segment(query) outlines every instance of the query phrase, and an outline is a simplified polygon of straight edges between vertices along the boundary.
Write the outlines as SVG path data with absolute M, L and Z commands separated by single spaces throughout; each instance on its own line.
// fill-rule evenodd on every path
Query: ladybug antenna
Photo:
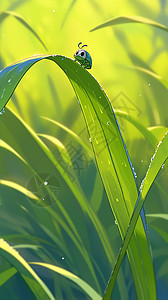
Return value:
M 81 48 L 88 46 L 89 45 L 83 45 Z
M 79 46 L 83 43 L 81 41 L 78 45 L 78 46 L 80 49 L 86 46 L 88 45 Z
M 81 41 L 78 45 L 79 48 L 82 48 L 79 46 L 83 43 Z

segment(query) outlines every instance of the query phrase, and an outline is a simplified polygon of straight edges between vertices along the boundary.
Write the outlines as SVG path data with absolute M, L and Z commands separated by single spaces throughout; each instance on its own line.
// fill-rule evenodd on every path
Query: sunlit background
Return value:
M 123 111 L 146 128 L 150 129 L 158 141 L 164 136 L 168 126 L 168 92 L 167 88 L 168 64 L 168 32 L 147 25 L 134 23 L 117 25 L 90 32 L 96 26 L 118 16 L 141 16 L 168 26 L 168 4 L 165 0 L 133 1 L 123 0 L 117 1 L 83 0 L 17 0 L 19 1 L 3 0 L 0 4 L 0 10 L 12 12 L 0 18 L 0 69 L 22 59 L 37 54 L 60 54 L 72 58 L 80 42 L 88 45 L 87 50 L 92 58 L 93 66 L 89 72 L 96 78 L 109 97 L 115 110 Z M 12 117 L 10 111 L 2 115 L 4 122 L 0 127 L 0 138 L 4 140 L 23 156 L 42 178 L 57 188 L 58 202 L 52 203 L 46 198 L 46 207 L 50 207 L 55 215 L 33 203 L 25 195 L 5 186 L 0 186 L 0 235 L 11 245 L 16 246 L 20 254 L 28 261 L 36 261 L 50 263 L 66 269 L 77 275 L 102 294 L 112 270 L 112 267 L 90 218 L 84 211 L 55 169 L 35 147 L 31 139 L 25 136 L 22 128 Z M 64 171 L 71 173 L 72 169 L 78 179 L 87 199 L 109 238 L 110 245 L 116 258 L 121 244 L 120 236 L 108 203 L 98 171 L 91 152 L 91 145 L 79 103 L 68 80 L 60 69 L 53 63 L 44 60 L 28 72 L 23 78 L 7 106 L 24 120 L 36 133 L 54 136 L 62 143 L 59 149 L 43 136 L 41 138 L 51 150 L 56 159 L 60 159 L 61 147 L 65 146 L 74 166 Z M 156 277 L 158 300 L 164 300 L 168 292 L 168 234 L 167 230 L 168 196 L 168 174 L 164 165 L 146 199 L 145 210 L 147 214 L 164 214 L 165 217 L 147 217 L 150 240 Z M 136 174 L 139 187 L 144 177 L 156 146 L 150 144 L 148 138 L 122 116 L 118 116 L 118 121 Z M 33 172 L 12 154 L 0 147 L 0 178 L 16 182 L 26 188 L 31 189 L 33 185 Z M 59 275 L 33 266 L 35 270 L 55 295 L 56 299 L 90 299 L 76 285 Z M 34 299 L 33 295 L 18 273 L 0 287 L 0 299 Z M 125 258 L 121 267 L 130 300 L 136 298 L 133 280 L 127 258 Z M 73 237 L 73 229 L 70 234 L 65 228 L 69 225 L 68 217 L 59 206 L 59 201 L 75 225 L 81 240 L 80 248 L 87 252 L 89 261 L 87 265 Z M 88 150 L 81 147 L 67 131 L 42 117 L 50 118 L 65 126 L 78 135 L 88 148 Z M 125 299 L 120 282 L 115 287 L 112 299 Z M 9 267 L 9 262 L 1 259 L 1 273 Z M 92 265 L 97 282 L 90 270 L 89 264 Z M 79 151 L 83 160 L 76 160 Z M 151 72 L 143 72 L 144 68 Z M 149 73 L 156 73 L 154 77 Z

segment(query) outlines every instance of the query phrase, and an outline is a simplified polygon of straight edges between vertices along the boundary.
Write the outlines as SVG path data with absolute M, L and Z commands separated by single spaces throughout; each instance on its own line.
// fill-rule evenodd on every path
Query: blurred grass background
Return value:
M 167 26 L 168 6 L 167 2 L 163 0 L 137 1 L 130 2 L 126 0 L 114 1 L 82 0 L 55 0 L 41 1 L 37 0 L 11 1 L 3 0 L 0 4 L 0 11 L 11 11 L 20 15 L 35 31 L 46 46 L 47 51 L 28 28 L 11 15 L 0 21 L 0 64 L 1 68 L 21 59 L 37 54 L 61 54 L 72 58 L 77 48 L 77 44 L 81 42 L 88 45 L 88 52 L 92 55 L 93 66 L 90 72 L 99 82 L 109 97 L 115 109 L 124 111 L 133 117 L 145 127 L 156 127 L 152 131 L 160 141 L 168 125 L 167 105 L 168 89 L 158 80 L 134 67 L 150 69 L 167 81 L 168 58 L 167 49 L 167 33 L 156 28 L 140 24 L 130 24 L 118 25 L 93 32 L 88 32 L 94 27 L 117 16 L 126 15 L 142 16 L 151 19 Z M 82 170 L 74 169 L 76 175 L 87 199 L 96 214 L 108 236 L 112 250 L 116 256 L 121 245 L 121 240 L 104 191 L 94 160 L 75 142 L 71 136 L 53 124 L 41 118 L 43 116 L 53 119 L 66 126 L 81 137 L 86 144 L 90 147 L 89 139 L 81 111 L 74 93 L 67 79 L 61 70 L 49 61 L 43 61 L 28 72 L 19 85 L 7 106 L 19 115 L 37 133 L 52 135 L 60 140 L 67 149 L 70 143 L 83 153 L 88 162 L 82 164 Z M 1 235 L 14 246 L 20 244 L 19 251 L 27 261 L 42 261 L 60 266 L 78 275 L 96 289 L 98 289 L 93 277 L 89 272 L 77 248 L 61 225 L 57 223 L 57 217 L 67 222 L 56 203 L 51 207 L 56 214 L 54 218 L 46 211 L 34 205 L 23 195 L 6 187 L 1 187 L 0 199 L 1 207 L 0 219 Z M 77 229 L 94 268 L 99 284 L 99 291 L 103 292 L 112 268 L 93 225 L 88 215 L 84 214 L 79 204 L 63 182 L 59 178 L 61 187 L 59 200 L 73 221 Z M 168 246 L 167 220 L 161 218 L 149 219 L 149 236 L 152 248 L 157 285 L 158 299 L 164 299 L 168 291 L 168 276 L 167 272 Z M 140 185 L 155 149 L 141 133 L 121 116 L 118 116 L 120 127 Z M 163 167 L 147 198 L 145 205 L 145 211 L 149 214 L 167 214 L 168 208 L 168 173 Z M 1 148 L 0 165 L 0 178 L 17 182 L 26 187 L 33 175 L 31 171 L 5 150 Z M 36 270 L 56 296 L 56 299 L 88 299 L 72 283 L 58 275 L 45 271 L 41 271 L 40 267 L 35 267 Z M 21 277 L 17 274 L 3 285 L 0 290 L 1 299 L 5 295 L 12 299 L 22 299 L 22 295 L 28 295 L 23 299 L 34 299 Z M 25 141 L 22 134 L 10 124 L 10 116 L 6 113 L 2 117 L 5 121 L 5 126 L 0 126 L 0 138 L 19 149 Z M 130 300 L 136 298 L 133 282 L 126 257 L 121 267 Z M 24 146 L 30 149 L 30 161 L 36 161 L 36 172 L 51 172 L 50 168 L 42 161 L 37 160 L 38 156 L 33 158 L 33 147 L 28 143 Z M 123 299 L 120 283 L 115 288 L 114 298 Z M 56 157 L 60 157 L 59 153 L 50 142 L 44 140 Z M 7 268 L 7 262 L 1 260 L 1 272 Z

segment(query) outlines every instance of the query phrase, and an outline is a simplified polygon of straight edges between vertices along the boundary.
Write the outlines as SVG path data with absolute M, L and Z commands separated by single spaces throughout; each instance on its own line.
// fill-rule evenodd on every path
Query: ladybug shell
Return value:
M 92 60 L 90 55 L 87 51 L 82 49 L 78 49 L 74 55 L 76 61 L 78 61 L 81 65 L 82 66 L 87 69 L 91 69 L 92 65 Z

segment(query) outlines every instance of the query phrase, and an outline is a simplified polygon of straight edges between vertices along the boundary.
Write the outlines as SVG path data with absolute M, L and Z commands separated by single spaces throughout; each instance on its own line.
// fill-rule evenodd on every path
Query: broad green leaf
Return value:
M 33 270 L 18 252 L 12 248 L 9 244 L 2 239 L 0 239 L 0 255 L 7 259 L 17 270 L 21 275 L 24 279 L 34 294 L 37 300 L 38 299 L 49 299 L 54 300 L 53 296 L 47 287 L 44 283 Z M 11 272 L 5 275 L 7 279 L 11 274 L 12 277 L 14 271 Z
M 22 17 L 18 14 L 14 12 L 10 11 L 1 11 L 0 14 L 0 23 L 2 23 L 7 17 L 11 16 L 15 18 L 17 20 L 31 32 L 38 40 L 43 46 L 45 49 L 46 51 L 47 49 L 47 48 L 42 40 L 33 28 L 25 21 L 23 17 Z
M 85 118 L 93 148 L 97 164 L 109 201 L 112 210 L 118 225 L 119 231 L 123 240 L 138 196 L 138 193 L 135 176 L 115 115 L 110 102 L 105 93 L 92 75 L 77 63 L 68 58 L 59 55 L 53 56 L 36 57 L 10 66 L 1 71 L 0 76 L 0 109 L 4 107 L 21 79 L 28 69 L 37 62 L 43 59 L 48 59 L 57 63 L 62 69 L 68 77 L 80 102 L 81 108 Z M 129 259 L 137 294 L 140 300 L 144 297 L 154 300 L 156 297 L 154 271 L 150 254 L 148 242 L 141 218 L 139 219 L 132 239 L 128 247 L 127 255 Z M 67 174 L 64 174 L 64 179 L 70 187 L 77 199 L 79 199 L 81 206 L 85 206 L 85 209 L 92 220 L 99 235 L 108 250 L 108 244 L 102 228 L 98 223 L 90 207 L 86 202 L 84 203 L 79 190 L 71 182 Z M 21 121 L 56 167 L 62 175 L 62 168 L 55 160 L 47 148 L 23 120 Z M 105 250 L 110 260 L 109 252 Z M 146 260 L 143 259 L 145 254 Z
M 47 268 L 63 276 L 77 284 L 85 293 L 91 297 L 91 299 L 96 300 L 101 300 L 102 298 L 90 285 L 80 278 L 72 273 L 62 268 L 50 264 L 44 263 L 32 262 L 29 264 L 38 265 Z
M 162 166 L 168 158 L 168 132 L 167 132 L 162 141 L 160 141 L 155 152 L 153 156 L 145 177 L 142 183 L 140 188 L 141 192 L 139 196 L 139 198 L 132 216 L 125 236 L 123 244 L 120 250 L 116 264 L 112 273 L 106 290 L 104 295 L 103 300 L 107 300 L 110 299 L 113 289 L 117 276 L 121 263 L 127 250 L 127 248 L 132 237 L 133 233 L 136 228 L 136 226 L 139 216 L 140 212 L 142 208 L 147 195 L 158 173 Z M 146 260 L 146 257 L 144 256 L 143 260 Z M 149 282 L 149 285 L 151 285 L 151 282 Z
M 111 20 L 101 24 L 97 26 L 90 30 L 90 32 L 106 27 L 122 24 L 131 23 L 136 23 L 148 25 L 153 26 L 162 30 L 167 31 L 168 31 L 168 27 L 165 26 L 159 23 L 149 19 L 143 17 L 137 16 L 120 16 L 112 19 Z

